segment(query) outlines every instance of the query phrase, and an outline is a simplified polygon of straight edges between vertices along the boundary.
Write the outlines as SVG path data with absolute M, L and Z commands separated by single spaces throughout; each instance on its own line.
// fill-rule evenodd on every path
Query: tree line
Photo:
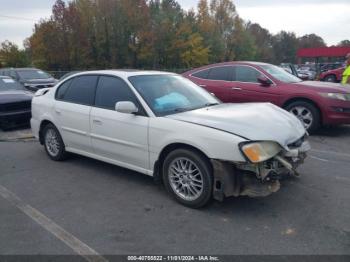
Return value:
M 30 64 L 46 70 L 70 70 L 116 68 L 169 69 L 186 69 L 217 62 L 237 60 L 254 60 L 278 64 L 284 62 L 296 63 L 296 52 L 298 48 L 317 47 L 327 46 L 323 39 L 315 34 L 311 34 L 298 37 L 292 32 L 282 31 L 274 35 L 257 24 L 244 21 L 238 14 L 235 6 L 232 0 L 200 0 L 196 10 L 192 9 L 188 11 L 184 10 L 176 0 L 72 0 L 67 3 L 61 0 L 57 0 L 52 9 L 52 16 L 36 24 L 32 35 L 24 41 L 25 50 L 21 50 L 14 44 L 7 41 L 3 42 L 0 47 L 0 59 L 8 66 L 25 66 Z M 338 45 L 350 45 L 350 40 L 344 40 Z

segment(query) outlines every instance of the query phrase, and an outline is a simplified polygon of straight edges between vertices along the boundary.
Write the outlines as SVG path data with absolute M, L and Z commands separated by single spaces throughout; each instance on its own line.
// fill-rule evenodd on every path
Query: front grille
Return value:
M 20 102 L 16 102 L 4 104 L 0 104 L 0 112 L 11 112 L 23 110 L 30 110 L 31 108 L 31 101 L 24 101 Z

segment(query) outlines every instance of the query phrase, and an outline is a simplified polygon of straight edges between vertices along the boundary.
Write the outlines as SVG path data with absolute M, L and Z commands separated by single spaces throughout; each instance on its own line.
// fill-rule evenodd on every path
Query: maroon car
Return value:
M 334 70 L 329 70 L 320 74 L 320 80 L 328 82 L 341 82 L 343 73 L 345 69 L 345 67 L 340 67 L 342 68 L 332 69 Z
M 224 102 L 230 103 L 253 102 L 270 102 L 281 107 L 297 116 L 302 122 L 307 130 L 312 133 L 322 125 L 350 124 L 350 87 L 346 87 L 338 84 L 322 82 L 308 81 L 303 82 L 298 78 L 288 73 L 281 68 L 270 64 L 255 62 L 230 62 L 211 65 L 189 71 L 182 75 L 186 77 L 215 95 Z

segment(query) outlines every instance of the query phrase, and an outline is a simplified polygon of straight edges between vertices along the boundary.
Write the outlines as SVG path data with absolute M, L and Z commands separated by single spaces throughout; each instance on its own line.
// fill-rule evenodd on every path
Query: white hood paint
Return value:
M 293 115 L 274 105 L 269 103 L 244 103 L 242 104 L 221 104 L 217 106 L 190 111 L 168 116 L 166 117 L 173 119 L 192 123 L 217 129 L 238 135 L 253 141 L 273 141 L 277 142 L 283 147 L 287 149 L 289 144 L 293 143 L 305 135 L 306 132 L 300 121 Z

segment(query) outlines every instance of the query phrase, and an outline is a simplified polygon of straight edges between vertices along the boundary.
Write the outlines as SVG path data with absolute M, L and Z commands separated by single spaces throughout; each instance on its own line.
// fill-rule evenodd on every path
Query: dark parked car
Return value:
M 321 125 L 334 124 L 350 124 L 350 89 L 339 84 L 314 81 L 302 81 L 298 78 L 288 73 L 281 68 L 270 64 L 255 62 L 230 62 L 207 66 L 189 71 L 183 74 L 186 77 L 215 95 L 224 102 L 270 102 L 283 108 L 292 113 L 300 119 L 308 131 L 312 132 L 318 129 Z
M 33 68 L 9 68 L 5 69 L 1 69 L 0 71 L 0 75 L 2 75 L 10 77 L 22 84 L 25 88 L 31 91 L 36 91 L 40 89 L 45 88 L 53 87 L 57 82 L 57 80 L 47 73 L 39 69 Z
M 31 103 L 33 95 L 28 91 L 23 88 L 23 86 L 11 78 L 6 76 L 0 76 L 0 129 L 7 129 L 12 127 L 16 125 L 25 125 L 29 123 L 31 116 Z

